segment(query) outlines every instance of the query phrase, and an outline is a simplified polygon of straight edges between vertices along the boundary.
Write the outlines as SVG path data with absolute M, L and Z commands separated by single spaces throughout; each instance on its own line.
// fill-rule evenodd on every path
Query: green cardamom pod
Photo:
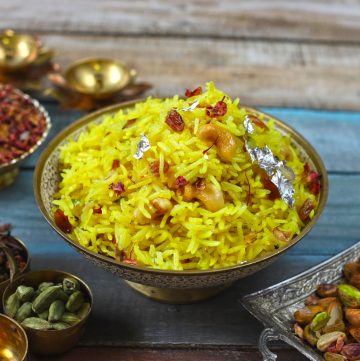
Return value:
M 56 300 L 50 305 L 49 310 L 49 314 L 48 321 L 52 322 L 56 322 L 60 320 L 63 315 L 65 311 L 65 306 L 62 300 Z
M 62 317 L 61 320 L 63 322 L 67 323 L 71 325 L 78 323 L 81 320 L 74 314 L 69 312 L 65 312 Z
M 33 302 L 33 303 L 32 307 L 34 312 L 39 313 L 43 312 L 44 311 L 49 308 L 50 304 L 58 298 L 59 292 L 61 286 L 50 286 L 40 293 Z
M 32 296 L 32 301 L 36 299 L 37 296 L 41 293 L 39 289 L 35 290 Z
M 65 303 L 68 301 L 69 297 L 69 295 L 64 292 L 63 289 L 59 289 L 59 297 L 57 297 Z
M 30 317 L 32 313 L 32 303 L 30 302 L 24 302 L 17 311 L 15 316 L 15 320 L 19 322 L 21 322 L 25 319 Z
M 69 299 L 66 304 L 66 309 L 71 312 L 75 312 L 78 311 L 84 302 L 84 297 L 81 291 L 76 291 L 70 295 Z
M 55 322 L 57 323 L 52 323 L 51 325 L 52 329 L 57 330 L 62 330 L 67 328 L 70 327 L 70 324 L 63 322 Z
M 90 303 L 86 302 L 84 302 L 79 310 L 78 309 L 77 316 L 81 319 L 82 319 L 86 317 L 90 311 L 91 307 Z
M 38 317 L 44 320 L 48 320 L 49 314 L 49 310 L 46 310 L 40 313 L 38 313 Z
M 65 293 L 70 294 L 80 289 L 80 285 L 78 281 L 76 279 L 69 277 L 67 277 L 63 279 L 63 289 Z
M 53 282 L 43 282 L 39 284 L 38 289 L 41 293 L 42 292 L 46 289 L 55 285 L 54 284 Z
M 9 317 L 14 318 L 14 317 L 20 306 L 20 301 L 16 292 L 9 296 L 5 303 L 5 312 Z
M 29 317 L 31 318 L 26 318 L 21 324 L 24 326 L 35 329 L 40 330 L 46 330 L 51 328 L 51 324 L 47 321 L 40 318 L 34 317 Z
M 34 288 L 21 285 L 17 287 L 16 292 L 21 303 L 22 302 L 26 302 L 31 300 L 33 296 L 34 292 Z

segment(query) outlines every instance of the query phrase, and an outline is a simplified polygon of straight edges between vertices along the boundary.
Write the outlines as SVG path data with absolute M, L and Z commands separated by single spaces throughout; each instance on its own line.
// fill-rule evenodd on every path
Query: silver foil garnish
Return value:
M 188 111 L 192 111 L 199 105 L 199 101 L 197 101 L 199 100 L 195 101 L 188 106 L 189 107 L 181 108 L 178 110 L 186 112 Z
M 251 121 L 248 116 L 248 115 L 245 116 L 244 125 L 245 129 L 249 134 L 253 134 L 254 130 L 254 127 Z
M 292 182 L 295 177 L 293 170 L 287 166 L 285 161 L 282 161 L 273 154 L 270 148 L 266 144 L 263 148 L 257 147 L 251 148 L 245 140 L 245 147 L 252 161 L 258 163 L 259 167 L 265 171 L 273 184 L 277 187 L 281 197 L 291 208 L 294 204 L 294 195 L 295 191 Z M 245 116 L 244 126 L 248 134 L 253 134 L 254 130 L 253 126 L 248 116 Z
M 151 147 L 149 140 L 143 133 L 139 142 L 137 145 L 137 149 L 135 154 L 133 155 L 135 159 L 139 160 L 139 159 L 143 158 L 144 153 L 150 149 Z

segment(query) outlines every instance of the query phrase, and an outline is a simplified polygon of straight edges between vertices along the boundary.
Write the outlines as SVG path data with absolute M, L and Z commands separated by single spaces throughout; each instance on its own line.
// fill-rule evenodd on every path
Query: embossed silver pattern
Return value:
M 342 279 L 342 271 L 344 264 L 355 261 L 359 258 L 360 248 L 360 241 L 353 246 L 330 259 L 290 279 L 260 291 L 247 295 L 242 298 L 242 304 L 250 313 L 264 324 L 266 328 L 261 335 L 259 342 L 259 348 L 265 361 L 271 361 L 276 359 L 265 344 L 275 339 L 279 339 L 284 341 L 298 350 L 312 361 L 323 361 L 321 354 L 298 338 L 292 331 L 292 327 L 294 323 L 293 316 L 294 311 L 302 307 L 306 297 L 315 291 L 317 286 L 321 283 L 339 283 Z

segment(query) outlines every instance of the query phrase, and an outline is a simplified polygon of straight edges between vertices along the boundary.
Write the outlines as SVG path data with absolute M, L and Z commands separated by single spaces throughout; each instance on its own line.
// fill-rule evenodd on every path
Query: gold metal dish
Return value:
M 32 148 L 25 152 L 19 157 L 14 159 L 10 163 L 4 164 L 0 164 L 0 190 L 5 187 L 12 184 L 19 172 L 19 167 L 22 162 L 29 156 L 34 153 L 39 146 L 43 143 L 49 132 L 51 127 L 51 122 L 50 117 L 48 113 L 42 105 L 36 100 L 32 98 L 28 95 L 24 93 L 17 89 L 16 91 L 22 94 L 26 98 L 31 101 L 31 102 L 35 108 L 45 116 L 47 126 L 42 136 Z
M 39 50 L 39 43 L 37 39 L 33 36 L 25 34 L 18 34 L 11 30 L 7 30 L 2 34 L 0 36 L 0 69 L 4 71 L 18 71 L 23 69 L 27 67 L 33 63 L 38 56 Z
M 25 267 L 20 271 L 19 269 L 14 276 L 14 278 L 18 277 L 18 276 L 27 272 L 30 270 L 30 255 L 28 250 L 24 242 L 17 238 L 13 236 L 10 236 L 18 242 L 23 249 L 26 256 L 26 260 L 27 260 Z M 4 292 L 6 288 L 9 284 L 10 283 L 10 279 L 9 279 L 0 283 L 0 298 L 2 297 Z M 1 310 L 1 306 L 0 308 Z M 1 357 L 0 359 L 1 361 Z
M 24 285 L 36 287 L 42 282 L 52 282 L 57 283 L 62 282 L 63 278 L 68 277 L 74 278 L 80 283 L 81 291 L 84 293 L 86 301 L 90 303 L 91 307 L 88 315 L 79 322 L 63 330 L 38 330 L 23 326 L 26 332 L 29 342 L 30 351 L 36 354 L 49 355 L 62 353 L 73 347 L 78 341 L 83 333 L 93 305 L 93 298 L 91 290 L 85 282 L 76 276 L 66 272 L 55 270 L 42 270 L 40 271 L 32 271 L 18 277 L 6 288 L 2 298 L 2 305 L 5 306 L 5 302 L 10 295 L 14 293 L 19 285 Z
M 82 94 L 89 95 L 95 98 L 100 99 L 110 97 L 124 88 L 132 82 L 136 75 L 136 70 L 130 70 L 126 65 L 119 61 L 110 59 L 94 58 L 90 58 L 88 59 L 80 60 L 72 64 L 64 73 L 64 77 L 68 86 L 74 90 Z
M 5 361 L 25 361 L 27 356 L 28 350 L 28 340 L 25 332 L 23 328 L 14 320 L 3 314 L 0 314 L 0 360 Z
M 290 135 L 294 146 L 298 148 L 305 161 L 309 163 L 321 176 L 321 189 L 318 208 L 314 217 L 305 225 L 300 234 L 294 237 L 286 246 L 271 253 L 263 255 L 251 261 L 230 267 L 206 270 L 182 271 L 172 271 L 147 268 L 135 265 L 120 263 L 113 259 L 103 255 L 95 253 L 81 246 L 58 228 L 54 222 L 52 207 L 53 194 L 57 192 L 60 178 L 58 161 L 60 148 L 66 142 L 69 137 L 76 139 L 79 135 L 89 124 L 99 122 L 104 115 L 114 113 L 119 110 L 133 107 L 139 101 L 133 101 L 112 106 L 86 116 L 66 128 L 52 140 L 39 159 L 34 175 L 34 190 L 37 203 L 44 217 L 60 236 L 85 257 L 97 265 L 125 279 L 128 284 L 139 292 L 149 297 L 163 302 L 178 303 L 188 303 L 198 301 L 216 294 L 235 281 L 258 271 L 269 265 L 303 238 L 315 225 L 324 209 L 328 193 L 328 180 L 325 167 L 319 155 L 309 143 L 296 131 L 281 121 L 265 113 L 265 119 L 273 119 L 278 130 L 284 134 Z M 244 107 L 254 115 L 263 113 L 255 109 Z

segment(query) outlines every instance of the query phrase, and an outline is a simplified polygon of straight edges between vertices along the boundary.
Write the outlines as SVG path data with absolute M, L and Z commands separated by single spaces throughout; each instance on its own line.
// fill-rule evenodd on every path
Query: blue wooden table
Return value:
M 315 147 L 326 164 L 330 181 L 329 200 L 323 215 L 310 234 L 275 263 L 257 274 L 240 281 L 213 299 L 198 304 L 177 306 L 160 304 L 142 297 L 127 287 L 121 280 L 86 261 L 71 248 L 53 231 L 42 217 L 34 201 L 32 185 L 33 170 L 40 152 L 46 145 L 42 146 L 23 166 L 20 174 L 13 185 L 0 191 L 0 222 L 10 222 L 14 225 L 13 234 L 24 240 L 30 249 L 33 269 L 57 268 L 77 274 L 89 283 L 94 293 L 95 301 L 94 311 L 81 344 L 85 349 L 78 348 L 75 352 L 86 352 L 88 346 L 100 346 L 134 348 L 142 347 L 148 350 L 174 348 L 180 350 L 184 348 L 202 349 L 204 360 L 209 348 L 229 351 L 228 359 L 239 357 L 240 353 L 255 349 L 262 326 L 242 308 L 239 302 L 241 296 L 288 278 L 328 258 L 353 244 L 359 239 L 360 229 L 359 221 L 360 211 L 360 143 L 358 139 L 360 132 L 360 113 L 271 108 L 263 108 L 263 110 L 280 118 L 302 133 Z M 48 140 L 61 129 L 82 115 L 79 111 L 61 112 L 55 102 L 43 101 L 44 105 L 50 113 L 54 125 Z M 68 353 L 69 360 L 76 355 Z M 260 358 L 256 353 L 248 353 L 255 357 Z

